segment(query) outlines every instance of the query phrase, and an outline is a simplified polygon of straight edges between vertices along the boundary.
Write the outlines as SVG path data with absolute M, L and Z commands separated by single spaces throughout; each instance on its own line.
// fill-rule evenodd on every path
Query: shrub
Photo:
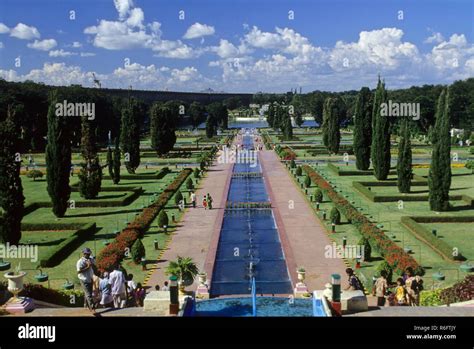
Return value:
M 132 258 L 135 263 L 138 264 L 140 263 L 142 258 L 145 257 L 145 248 L 141 240 L 142 239 L 137 239 L 133 244 L 131 250 Z
M 163 210 L 159 213 L 158 220 L 158 226 L 161 227 L 168 226 L 169 222 L 168 216 L 165 210 Z
M 302 168 L 303 167 L 299 166 L 296 168 L 296 174 L 297 176 L 301 176 L 302 174 Z
M 363 246 L 364 256 L 364 261 L 370 261 L 371 259 L 371 255 L 372 249 L 369 241 L 366 237 L 362 237 L 359 242 L 359 246 Z
M 331 222 L 337 225 L 339 225 L 341 221 L 341 216 L 339 210 L 336 208 L 338 207 L 333 207 L 330 212 L 330 218 Z
M 296 164 L 293 158 L 290 162 L 290 168 L 296 168 Z
M 440 297 L 444 304 L 448 304 L 452 303 L 468 301 L 474 299 L 474 275 L 469 275 L 463 280 L 455 284 L 451 287 L 443 290 L 440 295 Z
M 194 189 L 194 185 L 193 180 L 189 177 L 186 182 L 186 189 L 190 190 Z
M 387 261 L 384 261 L 378 265 L 376 270 L 377 272 L 377 276 L 380 276 L 381 271 L 385 271 L 387 274 L 387 279 L 388 283 L 390 283 L 392 282 L 393 274 L 393 270 L 392 268 Z
M 27 177 L 33 179 L 34 182 L 36 179 L 37 178 L 42 178 L 44 174 L 43 173 L 42 171 L 38 170 L 31 170 L 27 172 Z
M 183 199 L 183 196 L 181 192 L 182 191 L 178 191 L 175 196 L 174 200 L 176 205 L 179 205 L 180 203 Z
M 474 160 L 470 160 L 466 162 L 465 166 L 466 168 L 474 170 Z
M 71 290 L 57 290 L 44 287 L 38 284 L 25 284 L 23 289 L 21 293 L 22 296 L 26 296 L 37 300 L 68 307 L 83 307 L 84 303 L 84 296 L 83 291 L 78 288 Z
M 194 179 L 195 178 L 199 178 L 200 176 L 200 172 L 199 168 L 196 167 L 193 172 Z
M 441 297 L 440 299 L 441 292 L 444 290 L 440 289 L 435 290 L 431 291 L 423 290 L 420 294 L 420 305 L 423 306 L 439 306 L 443 304 Z
M 304 180 L 304 184 L 306 188 L 309 188 L 311 185 L 311 180 L 309 176 L 307 175 Z
M 317 188 L 315 191 L 314 195 L 315 197 L 315 201 L 321 203 L 323 202 L 323 191 L 322 193 L 321 189 Z

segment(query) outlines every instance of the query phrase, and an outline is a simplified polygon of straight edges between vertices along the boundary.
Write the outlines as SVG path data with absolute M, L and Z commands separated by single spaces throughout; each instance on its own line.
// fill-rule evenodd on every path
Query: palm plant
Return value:
M 166 269 L 166 274 L 169 275 L 175 276 L 178 278 L 179 282 L 180 291 L 183 292 L 186 285 L 191 285 L 199 271 L 195 263 L 192 258 L 188 257 L 184 257 L 178 256 L 175 261 L 170 261 Z

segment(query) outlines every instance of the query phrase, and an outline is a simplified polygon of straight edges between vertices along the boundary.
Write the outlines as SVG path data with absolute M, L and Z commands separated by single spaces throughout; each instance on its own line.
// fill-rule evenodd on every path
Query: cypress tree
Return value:
M 110 145 L 107 149 L 107 162 L 108 172 L 111 179 L 115 178 L 114 177 L 114 165 L 113 161 L 114 161 L 113 157 L 113 153 L 111 148 Z
M 60 98 L 59 94 L 55 91 L 50 96 L 50 103 L 47 118 L 48 129 L 47 134 L 47 144 L 45 154 L 47 174 L 47 190 L 52 202 L 52 210 L 56 217 L 63 217 L 67 209 L 71 191 L 69 184 L 69 180 L 71 168 L 71 141 L 69 117 L 56 112 L 55 103 L 63 103 L 64 98 Z
M 270 127 L 273 128 L 274 128 L 275 114 L 275 107 L 273 103 L 271 102 L 270 101 L 268 108 L 267 122 Z
M 284 117 L 282 124 L 282 129 L 283 135 L 285 140 L 291 140 L 293 137 L 293 128 L 290 115 L 286 114 Z
M 15 113 L 20 110 L 21 106 L 16 106 L 14 110 L 9 105 L 6 119 L 0 123 L 0 215 L 0 243 L 4 243 L 8 242 L 13 245 L 17 245 L 21 239 L 21 222 L 23 215 L 24 201 L 23 190 L 20 175 L 21 158 L 18 158 L 20 148 L 19 129 L 15 123 Z
M 81 196 L 87 199 L 93 199 L 97 197 L 101 189 L 102 171 L 97 151 L 96 140 L 95 125 L 93 121 L 89 120 L 87 116 L 82 116 L 82 125 L 81 129 L 82 133 L 81 140 L 81 151 L 84 162 L 80 165 L 82 166 L 79 176 L 80 181 L 79 184 L 79 191 Z
M 409 193 L 410 189 L 412 174 L 412 155 L 410 135 L 408 120 L 405 118 L 401 120 L 400 139 L 398 149 L 397 176 L 397 182 L 398 188 L 400 193 Z
M 134 99 L 130 99 L 127 107 L 122 110 L 121 131 L 120 141 L 125 160 L 124 162 L 128 172 L 134 174 L 140 163 L 140 130 L 138 108 L 136 101 Z
M 213 115 L 209 114 L 206 120 L 206 129 L 205 127 L 206 132 L 206 136 L 207 138 L 211 138 L 216 135 L 217 127 L 217 121 Z
M 120 178 L 121 174 L 120 175 L 121 160 L 120 139 L 119 137 L 116 137 L 115 142 L 115 146 L 113 154 L 113 182 L 114 184 L 118 184 L 120 182 Z
M 383 83 L 379 77 L 377 88 L 375 93 L 372 117 L 372 133 L 371 156 L 372 164 L 374 172 L 374 176 L 379 180 L 386 180 L 390 170 L 390 162 L 391 158 L 390 149 L 390 122 L 388 113 L 384 112 L 388 108 L 382 108 L 383 103 L 386 107 L 388 99 L 384 81 Z
M 435 117 L 436 117 L 435 124 L 433 131 L 433 146 L 432 159 L 430 167 L 428 179 L 429 191 L 429 199 L 430 209 L 434 211 L 445 211 L 449 209 L 449 192 L 451 181 L 450 150 L 451 150 L 449 129 L 450 123 L 449 89 L 444 89 L 441 93 L 438 99 Z
M 328 98 L 325 104 L 325 108 L 323 112 L 323 142 L 329 151 L 329 152 L 337 154 L 339 151 L 340 141 L 339 116 L 341 108 L 341 100 L 338 98 Z
M 356 168 L 359 170 L 367 170 L 370 166 L 370 154 L 372 131 L 372 96 L 369 87 L 362 87 L 358 95 L 355 108 L 354 143 L 354 153 L 356 157 Z
M 175 117 L 171 109 L 158 103 L 155 103 L 150 110 L 151 143 L 152 147 L 160 157 L 172 150 L 176 142 L 175 125 Z

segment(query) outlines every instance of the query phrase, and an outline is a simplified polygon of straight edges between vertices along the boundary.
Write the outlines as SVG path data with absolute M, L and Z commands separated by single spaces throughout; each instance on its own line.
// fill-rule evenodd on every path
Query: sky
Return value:
M 379 73 L 385 79 L 387 88 L 392 89 L 434 83 L 446 84 L 456 80 L 474 77 L 474 0 L 209 0 L 0 0 L 0 78 L 10 81 L 32 80 L 52 85 L 80 84 L 87 87 L 94 87 L 94 75 L 104 87 L 197 92 L 209 89 L 226 92 L 285 92 L 298 87 L 307 92 L 315 90 L 339 91 L 359 89 L 363 86 L 375 87 Z

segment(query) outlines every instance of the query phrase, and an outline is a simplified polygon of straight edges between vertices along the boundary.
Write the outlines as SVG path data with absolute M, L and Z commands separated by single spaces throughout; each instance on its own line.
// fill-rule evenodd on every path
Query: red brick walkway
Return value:
M 225 204 L 232 172 L 232 164 L 221 164 L 215 163 L 210 169 L 205 178 L 200 182 L 200 188 L 196 191 L 198 207 L 194 209 L 190 207 L 180 222 L 181 227 L 173 234 L 172 239 L 157 265 L 158 266 L 151 275 L 146 285 L 154 288 L 157 283 L 161 287 L 168 278 L 164 271 L 170 260 L 174 260 L 178 255 L 184 257 L 191 257 L 197 265 L 200 271 L 204 270 L 210 275 L 213 265 L 214 258 L 211 258 L 217 245 L 219 233 L 221 227 Z M 213 210 L 204 210 L 201 205 L 203 197 L 206 193 L 210 193 L 213 199 Z M 189 290 L 195 290 L 197 286 L 197 279 L 195 284 L 187 288 Z M 206 258 L 209 254 L 208 262 L 206 264 Z
M 323 289 L 325 284 L 331 281 L 329 276 L 333 273 L 339 273 L 344 281 L 346 266 L 341 259 L 329 259 L 324 257 L 325 247 L 331 243 L 324 228 L 320 223 L 302 193 L 296 186 L 286 169 L 274 151 L 260 151 L 260 159 L 267 187 L 274 209 L 274 213 L 280 233 L 282 245 L 286 256 L 288 266 L 293 283 L 297 282 L 295 268 L 300 267 L 306 268 L 306 283 L 310 291 L 317 289 Z M 294 203 L 292 209 L 289 201 Z

